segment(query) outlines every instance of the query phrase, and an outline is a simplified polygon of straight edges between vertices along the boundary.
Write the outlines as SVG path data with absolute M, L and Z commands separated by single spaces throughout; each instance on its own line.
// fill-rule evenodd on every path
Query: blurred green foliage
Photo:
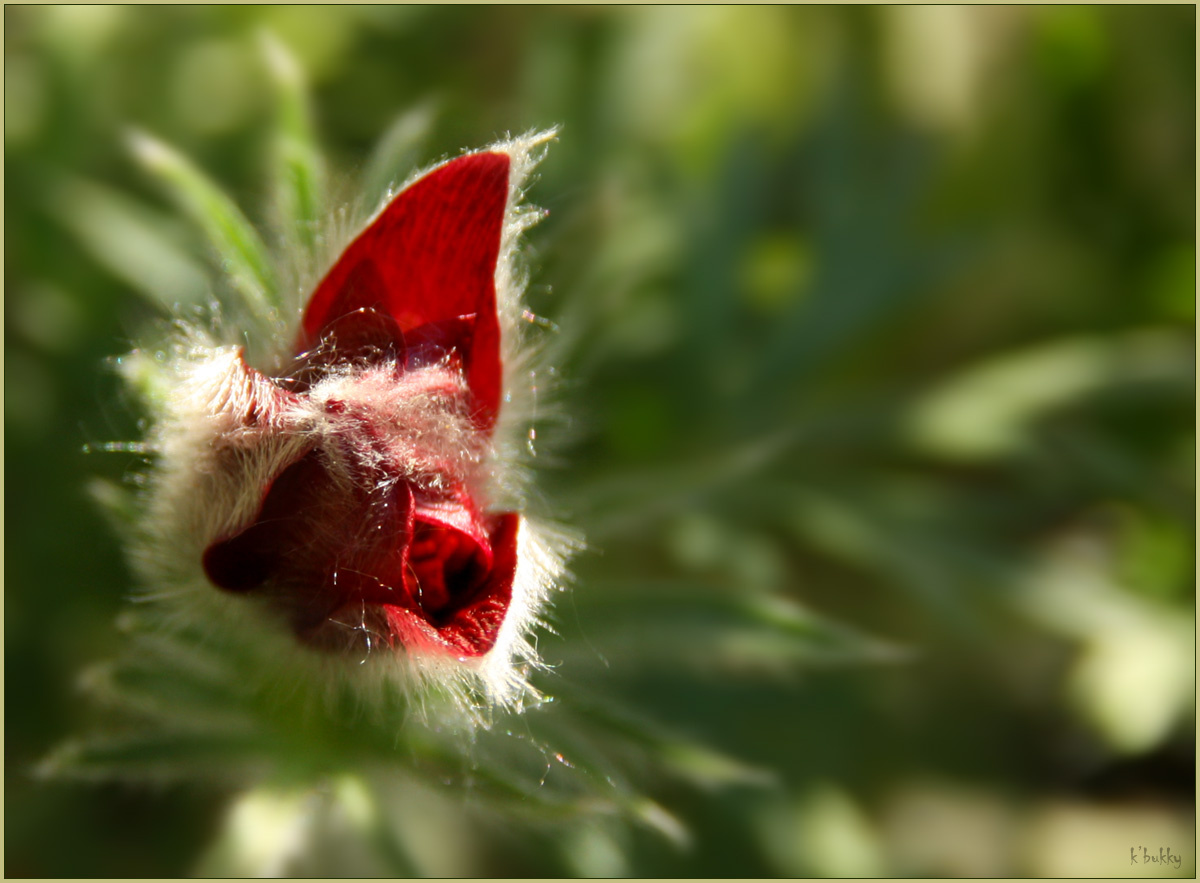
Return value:
M 296 194 L 289 217 L 310 217 L 326 190 L 333 205 L 368 205 L 417 165 L 530 127 L 564 126 L 530 195 L 551 214 L 530 237 L 531 308 L 561 329 L 547 338 L 561 381 L 553 407 L 563 418 L 538 432 L 541 492 L 552 515 L 584 529 L 591 547 L 541 649 L 557 669 L 541 685 L 562 702 L 526 716 L 561 765 L 584 756 L 646 790 L 641 827 L 598 813 L 548 822 L 506 812 L 460 815 L 451 796 L 400 786 L 401 852 L 392 872 L 506 875 L 1162 875 L 1128 865 L 1129 846 L 1170 846 L 1194 875 L 1195 271 L 1195 10 L 1189 7 L 593 8 L 482 7 L 10 7 L 5 7 L 6 869 L 7 876 L 155 876 L 221 869 L 230 783 L 145 788 L 35 780 L 34 763 L 88 718 L 75 684 L 85 664 L 116 653 L 125 639 L 112 625 L 132 585 L 117 542 L 85 492 L 136 469 L 133 453 L 81 453 L 83 446 L 138 437 L 137 416 L 105 366 L 169 308 L 200 303 L 210 289 L 205 240 L 130 158 L 131 126 L 164 139 L 215 180 L 270 243 L 288 221 L 265 210 L 272 187 Z M 238 800 L 230 830 L 275 831 L 306 796 L 253 793 Z M 371 813 L 354 780 L 335 781 L 318 811 L 327 833 Z M 253 233 L 219 258 L 252 291 L 263 279 Z M 267 30 L 300 62 L 295 71 L 263 59 Z M 304 149 L 310 124 L 328 153 L 326 165 Z M 299 80 L 308 80 L 314 114 L 306 118 Z

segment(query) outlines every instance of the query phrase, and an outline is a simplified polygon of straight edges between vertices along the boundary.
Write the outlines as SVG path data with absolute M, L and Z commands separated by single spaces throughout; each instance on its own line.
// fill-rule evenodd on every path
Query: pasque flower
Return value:
M 300 639 L 319 644 L 338 644 L 345 619 L 367 610 L 373 631 L 406 647 L 477 658 L 492 649 L 511 602 L 519 516 L 512 512 L 483 514 L 484 460 L 500 402 L 501 371 L 494 277 L 508 192 L 509 156 L 490 152 L 463 157 L 434 171 L 401 193 L 340 258 L 313 295 L 304 314 L 296 361 L 288 377 L 269 379 L 238 360 L 230 365 L 229 383 L 238 391 L 222 404 L 241 426 L 225 440 L 224 456 L 235 461 L 271 444 L 272 434 L 299 440 L 266 486 L 253 521 L 214 541 L 204 553 L 204 568 L 213 584 L 229 591 L 260 594 L 284 614 Z
M 537 214 L 518 209 L 522 182 L 535 161 L 530 151 L 548 135 L 515 140 L 446 162 L 418 178 L 389 201 L 335 260 L 291 322 L 277 321 L 288 341 L 259 367 L 249 364 L 242 346 L 220 345 L 193 327 L 176 346 L 154 446 L 161 456 L 149 484 L 151 531 L 144 556 L 155 576 L 199 569 L 190 583 L 258 609 L 306 651 L 404 668 L 424 679 L 480 686 L 492 700 L 512 704 L 528 692 L 523 669 L 536 660 L 527 636 L 550 589 L 561 580 L 564 546 L 514 508 L 521 495 L 501 435 L 521 423 L 521 392 L 510 383 L 520 356 L 520 281 L 512 266 L 516 238 Z

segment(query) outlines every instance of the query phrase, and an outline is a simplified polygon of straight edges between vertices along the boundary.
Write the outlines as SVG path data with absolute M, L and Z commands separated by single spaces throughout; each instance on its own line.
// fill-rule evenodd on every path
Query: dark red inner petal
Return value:
M 461 358 L 469 358 L 474 352 L 473 342 L 476 324 L 476 315 L 466 315 L 418 326 L 405 334 L 406 355 L 405 368 L 411 370 L 439 363 L 448 355 L 455 353 Z
M 516 513 L 503 513 L 490 517 L 489 539 L 493 555 L 492 566 L 483 583 L 477 588 L 475 598 L 468 604 L 456 610 L 442 630 L 442 634 L 466 655 L 482 655 L 493 647 L 511 604 L 517 561 L 517 540 L 519 517 Z
M 391 362 L 402 366 L 406 364 L 407 352 L 405 337 L 396 320 L 379 307 L 361 306 L 347 312 L 335 315 L 321 328 L 320 337 L 310 349 L 300 352 L 288 376 L 283 382 L 291 389 L 298 392 L 306 391 L 323 377 L 331 367 L 356 363 L 365 365 Z M 374 263 L 364 259 L 350 269 L 344 290 L 350 293 L 346 299 L 366 304 L 381 303 L 386 298 L 382 280 Z
M 267 489 L 255 520 L 243 530 L 212 544 L 204 553 L 203 564 L 210 580 L 225 591 L 256 594 L 285 615 L 300 638 L 321 644 L 330 622 L 360 616 L 365 604 L 379 608 L 393 627 L 391 636 L 412 649 L 423 647 L 469 656 L 484 655 L 493 645 L 510 603 L 515 563 L 516 515 L 482 517 L 462 487 L 445 498 L 416 505 L 408 482 L 372 474 L 348 489 L 332 480 L 321 452 L 313 449 L 282 471 Z
M 468 535 L 457 530 L 433 523 L 417 521 L 414 526 L 413 538 L 409 550 L 409 566 L 407 573 L 410 593 L 433 622 L 455 601 L 460 604 L 472 595 L 479 583 L 487 576 L 492 551 L 482 547 Z
M 487 518 L 487 542 L 491 552 L 491 567 L 482 573 L 470 572 L 479 559 L 468 565 L 467 577 L 476 583 L 467 596 L 445 611 L 434 629 L 427 621 L 418 620 L 411 611 L 393 606 L 383 608 L 394 631 L 408 642 L 454 653 L 462 657 L 479 657 L 491 650 L 510 607 L 517 562 L 517 537 L 519 517 L 516 513 L 503 513 Z M 463 545 L 474 546 L 474 541 L 452 528 L 430 528 L 437 540 L 438 550 L 425 558 L 418 578 L 438 579 L 432 572 L 441 567 L 444 583 L 449 584 L 465 573 L 460 569 L 465 559 L 461 557 Z M 458 533 L 453 542 L 448 538 Z
M 494 278 L 508 194 L 509 157 L 501 153 L 482 153 L 465 156 L 439 167 L 401 192 L 348 248 L 318 286 L 307 306 L 298 343 L 301 352 L 315 348 L 328 328 L 339 319 L 362 309 L 379 311 L 392 318 L 404 335 L 420 326 L 475 315 L 474 328 L 461 355 L 479 426 L 491 430 L 500 404 L 501 372 Z
M 287 566 L 292 557 L 303 552 L 315 526 L 307 523 L 304 513 L 320 502 L 318 494 L 325 471 L 314 452 L 310 452 L 283 470 L 269 486 L 255 521 L 241 532 L 210 545 L 203 555 L 203 565 L 210 581 L 215 585 L 228 591 L 245 592 L 257 589 Z
M 395 603 L 404 599 L 405 550 L 412 532 L 413 507 L 411 489 L 403 482 L 384 483 L 368 491 L 340 487 L 332 480 L 320 452 L 313 449 L 285 469 L 268 487 L 256 518 L 248 527 L 209 546 L 202 561 L 211 583 L 229 591 L 259 594 L 285 613 L 298 631 L 322 624 L 332 612 L 348 603 Z

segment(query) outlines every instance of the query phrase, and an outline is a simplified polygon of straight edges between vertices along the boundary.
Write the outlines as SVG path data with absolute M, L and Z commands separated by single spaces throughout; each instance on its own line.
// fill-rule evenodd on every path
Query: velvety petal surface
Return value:
M 454 488 L 447 496 L 418 503 L 408 481 L 387 479 L 386 472 L 362 476 L 362 482 L 349 488 L 333 479 L 320 451 L 311 450 L 281 472 L 266 490 L 256 518 L 247 527 L 210 545 L 202 560 L 210 581 L 226 591 L 259 595 L 285 613 L 300 638 L 319 633 L 328 620 L 351 622 L 367 606 L 381 608 L 395 638 L 411 649 L 431 649 L 467 657 L 482 656 L 493 646 L 510 600 L 515 566 L 515 515 L 482 516 L 464 488 Z
M 514 513 L 503 513 L 485 518 L 487 553 L 468 535 L 442 525 L 417 526 L 412 551 L 414 578 L 432 589 L 453 583 L 459 595 L 440 615 L 432 620 L 420 616 L 410 608 L 385 606 L 384 610 L 392 630 L 407 646 L 449 652 L 464 659 L 483 656 L 494 646 L 511 602 L 516 569 L 519 516 Z M 487 568 L 480 567 L 484 558 L 491 560 Z
M 337 323 L 359 310 L 376 311 L 390 318 L 405 338 L 415 329 L 461 319 L 471 325 L 471 333 L 457 339 L 468 385 L 477 424 L 489 431 L 494 424 L 500 401 L 501 372 L 494 278 L 508 196 L 509 157 L 498 153 L 470 154 L 439 167 L 401 192 L 344 252 L 313 293 L 304 316 L 299 344 L 302 351 L 317 347 L 328 334 L 352 336 L 355 345 L 388 346 L 386 329 L 355 325 L 352 333 Z M 368 337 L 375 332 L 382 336 L 372 341 Z

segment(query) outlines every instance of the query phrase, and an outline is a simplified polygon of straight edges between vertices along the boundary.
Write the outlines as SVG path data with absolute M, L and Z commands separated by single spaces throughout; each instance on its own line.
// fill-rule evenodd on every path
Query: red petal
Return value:
M 367 606 L 379 608 L 392 636 L 409 649 L 425 649 L 467 657 L 483 656 L 493 647 L 509 607 L 516 566 L 517 514 L 481 515 L 464 486 L 445 499 L 415 501 L 412 487 L 405 481 L 348 489 L 332 480 L 321 452 L 312 449 L 283 470 L 266 489 L 258 512 L 249 526 L 210 545 L 203 555 L 204 568 L 213 584 L 228 591 L 258 595 L 286 615 L 298 636 L 317 645 L 331 641 L 330 622 L 344 627 Z
M 314 347 L 339 319 L 359 309 L 378 310 L 393 318 L 403 335 L 423 325 L 474 315 L 474 330 L 464 341 L 470 348 L 461 354 L 479 425 L 486 430 L 493 427 L 500 402 L 501 371 L 494 277 L 508 193 L 509 156 L 501 153 L 481 153 L 465 156 L 441 166 L 402 191 L 348 247 L 314 292 L 306 309 L 299 343 L 301 351 Z
M 286 468 L 268 485 L 254 521 L 237 533 L 214 542 L 204 553 L 203 564 L 211 583 L 230 592 L 258 592 L 286 613 L 299 634 L 322 624 L 337 609 L 349 603 L 407 603 L 404 587 L 405 555 L 413 528 L 412 492 L 408 484 L 400 481 L 384 492 L 347 491 L 334 484 L 320 452 L 313 449 Z
M 409 547 L 409 561 L 404 576 L 408 591 L 431 621 L 437 623 L 437 617 L 452 604 L 460 604 L 488 574 L 492 558 L 490 547 L 482 545 L 470 534 L 437 524 L 417 520 L 414 525 L 412 542 Z
M 487 579 L 494 560 L 486 525 L 465 487 L 457 487 L 452 498 L 431 501 L 421 498 L 416 503 L 412 536 L 404 577 L 407 590 L 434 623 L 441 626 L 442 615 L 447 609 L 456 610 L 472 599 L 478 586 Z
M 486 547 L 488 543 L 487 533 L 478 509 L 471 498 L 466 487 L 460 484 L 452 488 L 446 496 L 439 499 L 431 498 L 426 494 L 417 499 L 415 517 L 419 521 L 423 521 L 460 531 L 469 535 L 477 544 Z
M 392 606 L 383 607 L 391 628 L 407 648 L 424 648 L 442 652 L 449 651 L 461 657 L 481 657 L 493 648 L 510 605 L 517 560 L 517 536 L 519 517 L 515 512 L 490 516 L 487 543 L 491 551 L 491 566 L 484 573 L 458 570 L 459 577 L 469 575 L 475 582 L 467 597 L 456 599 L 439 622 L 420 617 L 413 610 Z M 434 527 L 433 543 L 440 545 L 438 553 L 425 561 L 425 571 L 442 562 L 454 566 L 462 563 L 460 543 L 472 541 L 460 534 L 449 544 L 449 537 L 457 532 L 452 529 Z
M 349 270 L 342 284 L 340 300 L 347 304 L 358 303 L 360 307 L 333 312 L 320 330 L 321 346 L 306 354 L 308 365 L 326 365 L 335 361 L 348 361 L 363 358 L 378 360 L 385 358 L 399 359 L 403 356 L 405 344 L 403 333 L 396 320 L 379 306 L 386 302 L 386 288 L 377 266 L 372 260 L 360 259 Z
M 314 452 L 309 452 L 290 465 L 274 478 L 267 488 L 254 522 L 237 533 L 214 543 L 207 548 L 201 560 L 211 583 L 228 591 L 245 592 L 257 589 L 274 576 L 293 554 L 293 545 L 299 543 L 303 548 L 305 530 L 298 518 L 316 502 L 314 492 L 320 489 L 324 471 Z
M 405 335 L 406 353 L 405 368 L 411 370 L 439 362 L 443 357 L 452 353 L 470 353 L 473 349 L 473 341 L 476 323 L 474 314 L 422 325 Z
M 517 561 L 517 539 L 519 516 L 515 513 L 501 513 L 490 518 L 489 538 L 492 551 L 492 564 L 486 580 L 478 589 L 474 600 L 459 608 L 449 622 L 440 630 L 443 636 L 454 641 L 461 648 L 470 648 L 468 655 L 477 656 L 483 655 L 493 647 L 510 606 Z

